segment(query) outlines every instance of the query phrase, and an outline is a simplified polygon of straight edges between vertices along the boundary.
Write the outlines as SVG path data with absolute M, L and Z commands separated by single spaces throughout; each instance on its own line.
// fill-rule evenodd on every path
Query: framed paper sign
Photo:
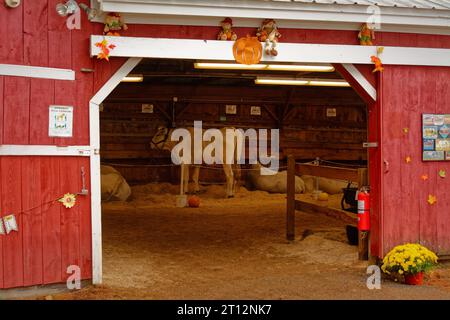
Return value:
M 422 138 L 423 140 L 423 161 L 450 161 L 450 114 L 423 114 Z
M 73 106 L 63 106 L 51 105 L 49 108 L 49 137 L 72 137 L 73 133 Z

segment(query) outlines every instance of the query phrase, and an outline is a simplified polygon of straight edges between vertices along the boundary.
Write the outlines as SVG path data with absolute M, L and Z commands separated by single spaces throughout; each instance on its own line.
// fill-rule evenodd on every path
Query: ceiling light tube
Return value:
M 286 85 L 309 86 L 315 86 L 338 87 L 350 87 L 349 83 L 345 81 L 337 80 L 317 79 L 313 80 L 307 79 L 288 79 L 266 78 L 255 78 L 255 84 L 262 85 Z
M 344 81 L 336 81 L 322 80 L 319 80 L 315 81 L 309 81 L 308 85 L 311 86 L 319 86 L 338 87 L 349 87 L 351 86 L 348 82 Z
M 257 78 L 255 81 L 256 84 L 263 85 L 304 85 L 302 86 L 308 85 L 308 81 L 304 80 L 286 79 L 279 79 L 261 78 Z
M 318 65 L 317 66 L 311 65 L 278 65 L 271 64 L 267 65 L 267 70 L 280 71 L 287 71 L 308 72 L 334 72 L 335 70 L 336 69 L 332 66 Z
M 194 63 L 194 68 L 199 69 L 215 69 L 236 70 L 263 70 L 267 68 L 267 65 L 263 64 L 259 64 L 247 65 L 243 64 L 227 63 Z
M 131 74 L 123 78 L 121 82 L 143 82 L 144 78 L 143 75 L 131 75 Z

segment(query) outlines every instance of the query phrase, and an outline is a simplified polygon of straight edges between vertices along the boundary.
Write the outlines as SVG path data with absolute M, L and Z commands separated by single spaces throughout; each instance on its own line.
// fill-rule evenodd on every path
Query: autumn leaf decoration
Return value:
M 100 52 L 98 53 L 97 58 L 101 60 L 104 59 L 108 61 L 109 61 L 109 59 L 110 51 L 114 49 L 116 46 L 113 44 L 108 44 L 108 42 L 105 38 L 103 41 L 96 43 L 95 44 L 96 47 L 100 48 Z
M 380 56 L 383 52 L 384 51 L 384 47 L 378 47 L 377 50 L 377 56 L 371 56 L 371 60 L 375 65 L 375 69 L 372 71 L 373 73 L 380 72 L 380 73 L 384 71 L 383 63 L 382 62 L 380 58 Z

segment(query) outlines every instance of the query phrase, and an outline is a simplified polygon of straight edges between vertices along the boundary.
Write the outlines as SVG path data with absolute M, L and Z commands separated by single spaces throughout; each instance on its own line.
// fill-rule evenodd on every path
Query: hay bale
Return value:
M 117 170 L 110 166 L 105 166 L 101 165 L 101 195 L 102 201 L 126 201 L 131 195 L 131 189 L 124 177 L 120 174 Z

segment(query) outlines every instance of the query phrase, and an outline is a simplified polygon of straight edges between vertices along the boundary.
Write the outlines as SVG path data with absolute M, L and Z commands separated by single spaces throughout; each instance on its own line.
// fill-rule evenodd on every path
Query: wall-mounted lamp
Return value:
M 5 0 L 5 6 L 9 7 L 10 8 L 15 8 L 19 6 L 21 2 L 21 0 Z
M 63 3 L 58 3 L 56 6 L 56 10 L 59 15 L 63 17 L 67 16 L 76 12 L 79 8 L 79 7 L 76 1 L 74 0 L 68 0 L 65 4 Z
M 67 3 L 60 3 L 56 5 L 56 10 L 59 15 L 63 17 L 73 14 L 79 10 L 82 9 L 86 12 L 90 21 L 97 15 L 97 10 L 91 8 L 87 5 L 82 3 L 78 4 L 76 0 L 69 0 L 65 2 Z

